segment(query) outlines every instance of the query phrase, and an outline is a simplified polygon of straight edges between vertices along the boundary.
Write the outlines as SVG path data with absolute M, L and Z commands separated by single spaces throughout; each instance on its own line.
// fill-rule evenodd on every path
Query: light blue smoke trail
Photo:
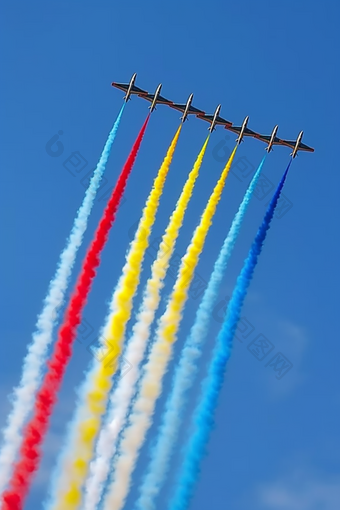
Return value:
M 109 135 L 98 163 L 85 194 L 84 200 L 78 211 L 69 237 L 67 241 L 66 246 L 61 254 L 55 275 L 50 283 L 48 292 L 45 298 L 43 308 L 37 320 L 36 329 L 24 360 L 20 384 L 14 389 L 12 397 L 13 407 L 8 417 L 6 426 L 3 431 L 3 442 L 0 453 L 0 494 L 2 493 L 9 480 L 13 465 L 21 443 L 21 431 L 33 407 L 35 396 L 41 380 L 48 348 L 52 341 L 53 330 L 56 324 L 58 313 L 64 301 L 65 294 L 78 250 L 81 245 L 88 221 L 94 202 L 119 125 L 124 109 L 124 103 Z
M 188 507 L 200 469 L 200 465 L 213 425 L 213 417 L 218 401 L 218 397 L 223 383 L 226 364 L 230 357 L 233 338 L 239 321 L 242 307 L 265 239 L 271 223 L 292 159 L 291 159 L 268 207 L 264 218 L 239 275 L 227 309 L 225 320 L 219 333 L 211 364 L 206 378 L 204 382 L 201 399 L 194 413 L 194 430 L 184 450 L 184 460 L 180 470 L 180 474 L 174 496 L 170 505 L 170 510 L 184 510 Z
M 213 271 L 199 307 L 197 311 L 195 320 L 184 346 L 179 363 L 175 373 L 170 394 L 167 401 L 155 444 L 152 448 L 150 461 L 147 472 L 140 488 L 140 496 L 137 502 L 138 510 L 153 510 L 155 506 L 155 498 L 163 485 L 169 466 L 169 462 L 174 448 L 186 403 L 186 393 L 192 385 L 196 375 L 198 359 L 201 355 L 203 345 L 208 333 L 210 321 L 219 290 L 226 268 L 240 231 L 242 223 L 257 184 L 266 157 L 265 155 L 252 179 L 236 214 L 218 257 L 215 263 Z

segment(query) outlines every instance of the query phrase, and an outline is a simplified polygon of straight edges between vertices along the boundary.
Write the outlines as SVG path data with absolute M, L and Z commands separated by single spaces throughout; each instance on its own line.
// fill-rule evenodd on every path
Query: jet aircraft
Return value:
M 225 126 L 225 128 L 229 130 L 238 134 L 236 141 L 239 146 L 242 141 L 244 136 L 250 136 L 255 138 L 259 138 L 260 135 L 254 131 L 250 130 L 247 126 L 249 120 L 249 116 L 247 116 L 244 120 L 241 126 L 235 126 L 233 125 L 229 126 Z
M 273 129 L 271 135 L 259 135 L 259 139 L 269 144 L 267 146 L 265 149 L 268 153 L 273 149 L 273 145 L 278 144 L 280 144 L 281 140 L 276 136 L 278 129 L 278 125 L 276 125 Z
M 150 94 L 148 93 L 144 94 L 140 94 L 140 96 L 150 102 L 151 102 L 150 111 L 151 112 L 153 112 L 156 107 L 156 104 L 164 104 L 170 106 L 173 104 L 172 101 L 167 100 L 167 99 L 160 95 L 161 87 L 162 89 L 162 84 L 159 84 L 155 92 L 155 94 Z
M 291 148 L 293 148 L 293 152 L 291 154 L 292 158 L 296 157 L 299 150 L 310 152 L 314 152 L 314 149 L 301 142 L 303 134 L 303 131 L 301 131 L 298 136 L 296 141 L 291 141 L 283 140 L 283 145 L 285 145 Z
M 224 125 L 225 127 L 230 126 L 233 124 L 219 116 L 221 105 L 218 105 L 213 115 L 205 114 L 197 114 L 197 117 L 210 123 L 209 131 L 212 133 L 217 125 Z
M 128 84 L 112 82 L 112 86 L 121 90 L 125 92 L 125 94 L 124 99 L 126 103 L 129 99 L 131 99 L 130 95 L 137 95 L 141 97 L 147 95 L 147 91 L 145 91 L 134 85 L 136 79 L 137 73 L 134 73 L 129 83 Z
M 183 112 L 181 119 L 183 123 L 187 120 L 188 115 L 192 114 L 197 115 L 199 114 L 204 116 L 205 112 L 196 108 L 192 106 L 193 94 L 190 94 L 186 104 L 171 103 L 170 107 L 179 111 Z

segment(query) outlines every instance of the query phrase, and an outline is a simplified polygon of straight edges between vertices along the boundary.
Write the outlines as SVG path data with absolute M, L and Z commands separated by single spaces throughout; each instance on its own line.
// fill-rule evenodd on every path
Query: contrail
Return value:
M 120 175 L 98 226 L 93 240 L 83 262 L 81 271 L 78 277 L 75 288 L 65 313 L 64 320 L 59 330 L 57 339 L 47 367 L 47 372 L 44 377 L 40 388 L 36 396 L 32 417 L 25 428 L 20 449 L 19 459 L 15 466 L 9 485 L 9 489 L 4 492 L 2 510 L 21 510 L 30 487 L 33 475 L 39 466 L 41 457 L 41 446 L 48 429 L 49 421 L 66 368 L 72 353 L 72 346 L 76 336 L 77 328 L 81 321 L 81 315 L 91 288 L 92 281 L 96 274 L 96 269 L 100 262 L 100 255 L 106 243 L 110 229 L 115 219 L 116 212 L 118 207 L 140 146 L 149 118 L 149 114 L 141 129 Z
M 232 342 L 240 317 L 241 310 L 260 254 L 276 208 L 292 159 L 291 159 L 268 207 L 260 227 L 239 275 L 231 298 L 229 302 L 224 322 L 218 336 L 208 374 L 202 386 L 202 396 L 194 414 L 194 427 L 184 451 L 184 460 L 180 470 L 180 474 L 173 499 L 170 505 L 170 510 L 187 510 L 200 469 L 200 464 L 205 451 L 209 436 L 214 424 L 213 417 L 218 402 L 218 398 L 223 382 L 226 365 L 231 353 Z
M 102 416 L 105 412 L 113 377 L 118 367 L 118 358 L 123 346 L 126 325 L 131 315 L 133 299 L 139 283 L 142 264 L 148 244 L 149 239 L 172 160 L 182 127 L 182 123 L 176 132 L 154 182 L 142 214 L 135 237 L 131 244 L 122 273 L 112 297 L 111 304 L 111 312 L 106 324 L 103 337 L 106 347 L 111 354 L 101 363 L 97 363 L 89 372 L 85 382 L 86 388 L 78 405 L 76 418 L 73 422 L 72 427 L 76 432 L 71 431 L 72 441 L 67 443 L 61 473 L 60 482 L 56 484 L 54 491 L 56 495 L 50 508 L 54 510 L 74 510 L 78 508 L 81 502 L 82 490 L 88 471 L 89 463 L 92 458 L 95 440 L 100 429 Z M 109 356 L 111 363 L 106 363 Z
M 28 352 L 24 360 L 20 384 L 13 391 L 12 400 L 12 409 L 7 419 L 7 424 L 2 432 L 3 438 L 0 454 L 0 493 L 1 495 L 9 480 L 15 459 L 20 446 L 22 428 L 32 410 L 37 389 L 42 378 L 42 374 L 47 354 L 47 350 L 52 341 L 52 334 L 60 308 L 64 302 L 65 294 L 78 250 L 82 242 L 89 218 L 94 202 L 120 122 L 124 108 L 124 103 L 109 135 L 98 163 L 85 194 L 83 202 L 77 213 L 72 229 L 65 248 L 61 254 L 55 276 L 51 281 L 42 311 L 38 317 L 36 327 L 36 331 L 28 348 Z
M 214 215 L 218 203 L 221 197 L 225 182 L 236 151 L 236 145 L 209 199 L 198 226 L 195 230 L 190 244 L 183 258 L 173 290 L 164 313 L 160 320 L 155 341 L 152 346 L 144 368 L 137 396 L 129 416 L 129 423 L 123 433 L 118 456 L 114 464 L 113 480 L 104 498 L 103 510 L 121 510 L 125 502 L 131 482 L 132 473 L 147 431 L 151 424 L 156 401 L 161 391 L 163 377 L 172 354 L 172 345 L 176 340 L 179 326 L 184 308 L 188 295 L 188 291 Z
M 152 448 L 150 463 L 140 489 L 140 496 L 137 502 L 137 507 L 141 510 L 153 510 L 155 506 L 155 499 L 161 488 L 168 470 L 170 460 L 175 444 L 187 401 L 186 393 L 193 384 L 196 374 L 198 360 L 202 353 L 203 344 L 208 334 L 210 322 L 214 307 L 222 280 L 226 270 L 228 262 L 237 240 L 243 220 L 257 184 L 266 156 L 264 156 L 246 192 L 233 221 L 215 264 L 208 284 L 197 312 L 195 320 L 184 346 L 179 363 L 175 371 L 170 394 L 167 401 L 155 444 Z
M 124 354 L 131 364 L 131 369 L 119 381 L 111 396 L 109 412 L 106 423 L 99 436 L 96 449 L 96 457 L 90 466 L 90 474 L 85 487 L 84 501 L 82 506 L 83 510 L 95 510 L 100 500 L 104 485 L 109 473 L 111 459 L 114 455 L 117 447 L 117 440 L 120 432 L 124 426 L 130 404 L 136 390 L 136 385 L 141 373 L 141 364 L 147 347 L 150 334 L 150 329 L 160 302 L 160 296 L 164 281 L 188 204 L 192 195 L 209 139 L 209 135 L 199 153 L 192 169 L 189 174 L 161 241 L 156 258 L 152 265 L 151 276 L 147 282 L 139 312 Z

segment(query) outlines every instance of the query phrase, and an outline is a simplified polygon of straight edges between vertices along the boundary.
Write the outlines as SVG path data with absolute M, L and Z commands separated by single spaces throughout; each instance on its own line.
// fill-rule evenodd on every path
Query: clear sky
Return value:
M 162 81 L 164 96 L 182 103 L 194 92 L 194 105 L 211 113 L 220 102 L 222 117 L 239 124 L 249 114 L 249 127 L 268 134 L 279 123 L 279 136 L 292 139 L 303 129 L 304 142 L 316 148 L 314 154 L 301 153 L 292 165 L 284 192 L 287 206 L 273 222 L 244 307 L 243 320 L 228 369 L 212 436 L 191 510 L 241 510 L 335 510 L 340 504 L 340 421 L 338 295 L 339 280 L 338 197 L 340 182 L 338 158 L 339 74 L 339 7 L 335 1 L 241 1 L 138 2 L 17 0 L 2 2 L 1 29 L 1 170 L 0 174 L 1 242 L 1 272 L 0 417 L 2 425 L 9 409 L 7 395 L 19 379 L 22 360 L 45 294 L 84 191 L 85 175 L 95 166 L 108 133 L 122 103 L 122 93 L 109 85 L 113 81 L 128 81 L 134 72 L 138 73 L 136 84 L 151 91 Z M 82 327 L 44 450 L 44 460 L 27 503 L 27 510 L 40 509 L 67 424 L 74 408 L 75 392 L 91 356 L 86 346 L 94 340 L 107 311 L 107 303 L 119 275 L 131 234 L 155 175 L 180 119 L 178 113 L 160 105 L 152 118 L 122 205 L 85 311 L 86 324 Z M 264 145 L 248 138 L 241 146 L 216 215 L 197 273 L 206 281 L 252 173 L 262 158 Z M 236 136 L 220 127 L 214 131 L 178 244 L 177 254 L 182 255 Z M 153 233 L 160 236 L 192 164 L 206 136 L 207 124 L 192 118 L 184 126 Z M 107 182 L 96 203 L 76 267 L 76 271 L 102 211 L 107 190 L 112 186 L 147 111 L 147 103 L 135 97 L 127 106 L 106 172 Z M 219 301 L 229 296 L 270 197 L 261 195 L 254 199 L 224 282 Z M 279 146 L 267 159 L 264 170 L 268 182 L 276 185 L 289 159 L 289 149 Z M 199 299 L 192 295 L 187 306 L 176 355 L 194 318 Z M 216 311 L 202 365 L 203 376 L 219 326 L 223 302 Z M 178 451 L 158 507 L 165 510 L 181 457 Z M 281 352 L 293 366 L 280 380 L 268 361 Z M 255 357 L 253 341 L 262 334 L 273 344 L 273 350 L 261 361 Z M 76 151 L 88 163 L 78 175 L 69 173 L 67 160 Z M 64 152 L 52 158 L 44 147 L 59 130 Z M 127 508 L 131 508 L 147 457 L 144 448 L 134 477 L 135 483 Z M 185 439 L 198 388 L 192 394 L 181 439 Z M 148 277 L 151 258 L 146 257 L 143 281 Z M 173 280 L 168 276 L 166 291 L 170 291 Z

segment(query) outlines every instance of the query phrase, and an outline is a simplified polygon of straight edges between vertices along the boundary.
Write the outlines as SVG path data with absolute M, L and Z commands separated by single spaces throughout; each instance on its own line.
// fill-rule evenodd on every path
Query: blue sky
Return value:
M 153 1 L 142 2 L 42 2 L 3 2 L 0 35 L 3 50 L 1 58 L 1 153 L 0 194 L 2 249 L 1 258 L 1 424 L 10 408 L 6 396 L 19 379 L 21 363 L 58 257 L 84 194 L 83 178 L 95 165 L 122 102 L 122 94 L 110 86 L 111 81 L 126 81 L 137 71 L 137 84 L 151 91 L 162 81 L 164 97 L 183 102 L 193 92 L 195 105 L 211 113 L 219 102 L 222 116 L 237 124 L 250 115 L 249 128 L 268 133 L 279 123 L 279 136 L 292 139 L 304 128 L 304 142 L 316 148 L 314 154 L 301 153 L 292 166 L 284 192 L 290 208 L 281 218 L 274 219 L 244 309 L 244 337 L 236 342 L 216 416 L 216 427 L 210 442 L 191 510 L 217 509 L 332 510 L 340 506 L 339 424 L 339 393 L 337 301 L 339 248 L 336 207 L 340 182 L 337 153 L 339 100 L 338 41 L 339 8 L 335 2 L 293 1 L 282 3 L 265 1 L 160 3 Z M 107 248 L 85 312 L 89 337 L 76 344 L 45 447 L 44 461 L 26 506 L 27 510 L 40 509 L 75 399 L 75 390 L 91 357 L 86 347 L 95 336 L 105 316 L 109 297 L 120 273 L 131 233 L 179 119 L 179 113 L 160 106 L 152 118 Z M 248 178 L 262 158 L 264 146 L 256 140 L 247 140 L 239 149 L 235 174 L 230 176 L 197 271 L 206 281 L 248 182 Z M 225 153 L 233 148 L 234 135 L 221 128 L 214 131 L 178 244 L 177 254 L 182 255 L 225 160 Z M 207 124 L 192 118 L 184 126 L 153 233 L 160 236 L 206 133 Z M 102 211 L 107 188 L 113 185 L 147 110 L 146 103 L 136 97 L 127 106 L 106 172 L 107 182 L 96 203 L 76 267 L 76 271 Z M 230 294 L 270 196 L 254 198 L 221 291 L 220 301 Z M 280 381 L 271 368 L 251 354 L 249 343 L 261 333 L 294 365 Z M 290 149 L 278 147 L 267 159 L 263 174 L 276 185 L 288 161 Z M 199 299 L 189 298 L 176 355 L 192 323 Z M 75 177 L 62 165 L 73 152 L 79 152 L 88 165 Z M 44 150 L 48 141 L 62 129 L 63 154 L 53 158 Z M 178 452 L 158 507 L 164 510 L 181 458 Z M 220 323 L 217 310 L 202 365 L 203 376 Z M 132 506 L 147 457 L 147 448 L 143 449 L 128 507 Z M 197 388 L 191 395 L 186 424 L 197 397 Z M 147 256 L 142 281 L 148 277 L 151 258 Z M 170 292 L 172 281 L 168 276 L 166 290 Z

